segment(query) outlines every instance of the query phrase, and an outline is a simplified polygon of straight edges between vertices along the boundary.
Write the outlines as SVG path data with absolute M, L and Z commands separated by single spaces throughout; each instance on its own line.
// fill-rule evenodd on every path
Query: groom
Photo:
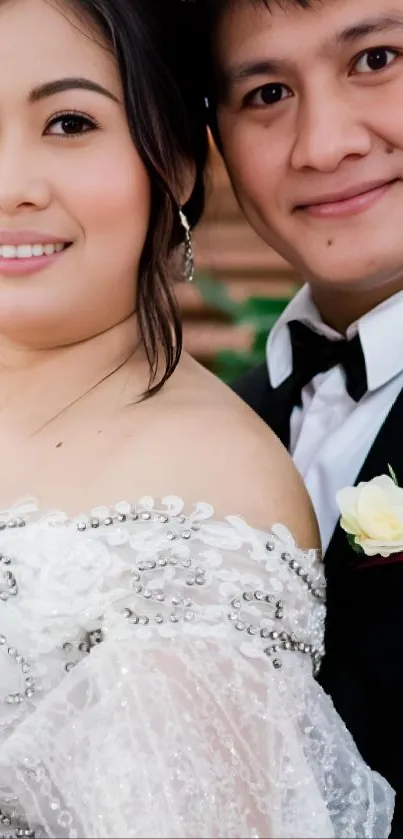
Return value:
M 283 440 L 305 480 L 318 516 L 323 541 L 328 588 L 326 653 L 320 677 L 368 764 L 386 777 L 398 794 L 392 837 L 403 837 L 403 560 L 398 556 L 378 562 L 358 561 L 339 525 L 335 496 L 338 489 L 388 472 L 389 463 L 403 486 L 403 0 L 209 0 L 212 29 L 211 123 L 241 206 L 254 229 L 301 273 L 306 282 L 273 329 L 267 345 L 267 363 L 243 378 L 234 388 Z

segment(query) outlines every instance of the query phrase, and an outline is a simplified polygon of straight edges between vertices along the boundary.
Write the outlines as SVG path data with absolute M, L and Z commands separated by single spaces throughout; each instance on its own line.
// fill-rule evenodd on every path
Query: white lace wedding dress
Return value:
M 217 523 L 208 504 L 197 504 L 189 515 L 178 497 L 170 497 L 157 504 L 145 497 L 134 507 L 125 502 L 72 519 L 60 513 L 44 514 L 29 500 L 0 516 L 0 836 L 53 837 L 335 837 L 387 837 L 393 808 L 393 795 L 386 782 L 366 767 L 331 703 L 312 676 L 322 657 L 325 604 L 322 562 L 315 551 L 300 552 L 288 531 L 278 524 L 268 535 L 251 528 L 236 516 Z

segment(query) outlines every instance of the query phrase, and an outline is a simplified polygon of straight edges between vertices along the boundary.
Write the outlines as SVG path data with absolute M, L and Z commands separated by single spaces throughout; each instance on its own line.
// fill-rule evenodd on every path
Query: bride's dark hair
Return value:
M 123 85 L 127 119 L 134 143 L 148 172 L 151 186 L 151 213 L 148 232 L 141 257 L 138 277 L 136 306 L 140 336 L 150 365 L 150 379 L 147 397 L 160 389 L 176 368 L 182 351 L 182 326 L 172 282 L 172 253 L 185 236 L 179 220 L 178 201 L 183 185 L 184 167 L 188 162 L 194 166 L 195 182 L 192 194 L 183 209 L 192 227 L 199 219 L 204 206 L 204 171 L 208 150 L 202 71 L 202 62 L 198 60 L 197 39 L 192 36 L 194 7 L 192 2 L 180 0 L 66 0 L 68 4 L 83 21 L 93 23 L 113 52 L 119 68 Z M 163 361 L 162 374 L 156 377 L 162 355 Z

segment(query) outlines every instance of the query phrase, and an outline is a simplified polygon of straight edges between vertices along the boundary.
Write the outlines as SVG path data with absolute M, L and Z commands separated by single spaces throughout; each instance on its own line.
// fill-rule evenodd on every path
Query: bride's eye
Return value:
M 259 107 L 272 106 L 291 96 L 292 94 L 291 90 L 285 85 L 280 83 L 268 83 L 248 93 L 245 98 L 244 103 L 249 106 Z
M 354 65 L 354 71 L 361 74 L 378 72 L 383 70 L 394 63 L 399 54 L 397 51 L 386 47 L 378 47 L 367 50 L 359 56 Z
M 74 137 L 82 135 L 97 128 L 96 123 L 88 117 L 78 113 L 71 112 L 60 114 L 52 118 L 46 127 L 45 134 L 66 137 Z

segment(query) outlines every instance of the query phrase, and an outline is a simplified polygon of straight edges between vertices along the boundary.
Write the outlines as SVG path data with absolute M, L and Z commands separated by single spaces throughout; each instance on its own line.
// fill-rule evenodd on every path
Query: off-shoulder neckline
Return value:
M 42 505 L 38 498 L 31 496 L 23 497 L 8 507 L 0 509 L 0 532 L 6 529 L 17 529 L 33 522 L 72 526 L 82 531 L 101 528 L 132 521 L 133 522 L 152 521 L 167 526 L 171 523 L 189 526 L 194 532 L 201 526 L 210 524 L 215 527 L 235 527 L 246 532 L 258 534 L 269 539 L 273 537 L 291 548 L 298 548 L 293 535 L 286 526 L 280 523 L 270 523 L 263 529 L 250 524 L 238 513 L 231 514 L 215 518 L 214 506 L 206 501 L 188 502 L 176 495 L 166 495 L 159 500 L 149 495 L 143 495 L 136 502 L 120 501 L 112 505 L 98 505 L 85 512 L 72 515 L 57 507 Z M 316 553 L 320 555 L 319 549 L 311 548 Z

